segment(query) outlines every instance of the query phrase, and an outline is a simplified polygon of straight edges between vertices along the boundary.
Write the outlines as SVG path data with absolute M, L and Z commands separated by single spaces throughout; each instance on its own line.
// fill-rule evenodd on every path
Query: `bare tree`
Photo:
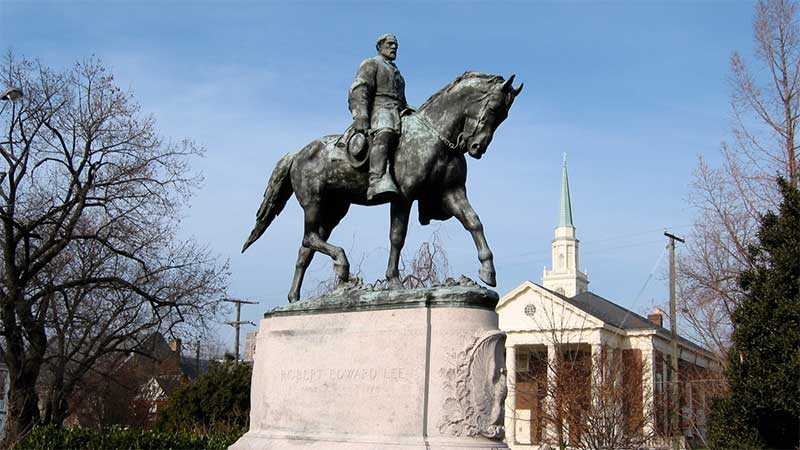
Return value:
M 13 439 L 40 420 L 39 401 L 45 406 L 45 419 L 57 422 L 63 418 L 70 393 L 105 354 L 132 350 L 144 331 L 178 329 L 180 324 L 187 326 L 201 325 L 215 315 L 216 295 L 224 288 L 228 270 L 206 248 L 191 241 L 179 241 L 176 235 L 181 208 L 201 179 L 190 171 L 189 160 L 202 152 L 192 141 L 168 142 L 159 137 L 154 120 L 142 114 L 133 97 L 116 86 L 112 75 L 100 61 L 91 58 L 59 73 L 30 60 L 17 60 L 10 53 L 2 63 L 2 85 L 17 87 L 24 95 L 15 101 L 4 104 L 0 117 L 3 133 L 0 149 L 6 175 L 0 187 L 0 218 L 3 264 L 0 276 L 0 331 L 11 379 L 7 439 Z M 36 394 L 42 368 L 48 367 L 49 377 L 42 399 Z
M 686 434 L 691 435 L 694 441 L 691 448 L 711 448 L 708 439 L 708 428 L 710 409 L 714 401 L 723 397 L 728 394 L 727 382 L 721 372 L 684 364 L 680 366 L 681 377 L 679 387 L 682 400 L 685 405 L 691 404 L 691 407 L 685 407 L 678 410 L 679 422 Z
M 429 240 L 422 242 L 407 265 L 401 255 L 400 268 L 400 277 L 403 287 L 409 289 L 434 286 L 445 281 L 450 276 L 450 267 L 445 248 L 438 229 L 431 234 Z M 318 282 L 309 295 L 313 297 L 321 296 L 334 291 L 338 285 L 338 278 L 332 267 L 328 277 Z M 363 272 L 363 266 L 367 254 L 363 254 L 358 263 L 354 265 L 355 271 L 350 274 L 350 280 L 361 280 Z M 353 253 L 352 248 L 349 253 Z
M 572 360 L 569 352 L 560 369 L 555 388 L 564 406 L 564 413 L 570 428 L 573 445 L 577 448 L 590 450 L 613 449 L 636 449 L 648 446 L 656 436 L 656 430 L 649 427 L 654 422 L 655 414 L 652 390 L 643 384 L 643 374 L 646 370 L 640 354 L 634 349 L 614 349 L 604 346 L 599 353 L 587 360 Z M 590 380 L 586 389 L 579 388 L 588 376 Z
M 643 382 L 647 368 L 639 350 L 615 348 L 606 345 L 599 346 L 599 351 L 592 352 L 590 342 L 594 331 L 583 316 L 576 315 L 568 308 L 553 303 L 550 307 L 539 305 L 540 313 L 534 321 L 540 332 L 541 343 L 535 351 L 522 359 L 528 362 L 527 371 L 515 375 L 513 389 L 516 397 L 531 408 L 531 442 L 551 444 L 561 448 L 568 447 L 582 449 L 636 449 L 648 446 L 656 438 L 654 398 L 652 388 Z
M 450 269 L 446 251 L 443 244 L 438 229 L 431 234 L 430 239 L 422 243 L 415 253 L 407 269 L 404 261 L 401 261 L 401 278 L 404 287 L 408 288 L 425 287 L 429 287 L 441 283 L 448 278 Z
M 83 377 L 79 386 L 74 389 L 68 400 L 69 404 L 69 416 L 64 420 L 65 425 L 87 427 L 99 429 L 113 425 L 119 425 L 143 428 L 147 426 L 149 417 L 149 404 L 141 398 L 141 387 L 146 380 L 129 365 L 124 364 L 124 358 L 118 358 L 110 355 L 96 362 L 90 373 Z
M 800 111 L 800 27 L 797 2 L 790 0 L 761 0 L 757 5 L 753 28 L 755 41 L 755 70 L 751 69 L 737 52 L 731 56 L 731 107 L 733 123 L 732 140 L 721 145 L 723 160 L 720 167 L 712 167 L 701 157 L 696 171 L 690 202 L 699 214 L 687 243 L 688 251 L 682 259 L 680 268 L 683 281 L 683 311 L 687 324 L 706 346 L 724 355 L 729 347 L 731 327 L 730 314 L 741 298 L 737 275 L 748 268 L 747 247 L 754 241 L 760 215 L 775 205 L 780 196 L 776 189 L 775 177 L 781 175 L 795 185 L 799 182 L 797 143 L 796 135 Z

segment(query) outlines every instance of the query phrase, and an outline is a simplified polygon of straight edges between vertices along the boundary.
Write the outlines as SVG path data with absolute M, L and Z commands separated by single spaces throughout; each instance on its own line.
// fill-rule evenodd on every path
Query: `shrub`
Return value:
M 228 361 L 223 363 L 213 364 L 208 373 L 200 377 L 193 383 L 182 387 L 173 393 L 159 415 L 155 428 L 162 431 L 220 431 L 241 432 L 246 431 L 249 419 L 250 401 L 250 388 L 252 369 L 249 365 Z
M 63 428 L 50 425 L 35 428 L 15 447 L 15 450 L 117 450 L 121 449 L 130 450 L 224 450 L 235 442 L 240 436 L 241 432 L 219 432 L 202 435 L 197 435 L 186 432 L 171 432 L 114 427 L 101 431 L 82 428 Z

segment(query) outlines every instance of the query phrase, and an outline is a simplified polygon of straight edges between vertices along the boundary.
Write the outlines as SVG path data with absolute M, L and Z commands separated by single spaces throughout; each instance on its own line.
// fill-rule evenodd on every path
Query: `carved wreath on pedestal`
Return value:
M 505 333 L 494 329 L 477 335 L 464 350 L 452 356 L 454 361 L 453 367 L 441 370 L 444 381 L 444 390 L 447 394 L 443 410 L 444 414 L 437 426 L 442 434 L 460 437 L 466 436 L 471 437 L 482 436 L 495 440 L 502 440 L 504 435 L 503 416 L 503 405 L 507 392 L 504 351 Z

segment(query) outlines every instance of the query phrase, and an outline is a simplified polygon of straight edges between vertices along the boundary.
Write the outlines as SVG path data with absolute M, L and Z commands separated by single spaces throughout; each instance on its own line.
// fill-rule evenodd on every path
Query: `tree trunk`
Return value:
M 5 361 L 8 367 L 10 381 L 9 386 L 9 396 L 7 412 L 6 432 L 3 441 L 3 448 L 8 447 L 13 443 L 20 439 L 40 421 L 40 412 L 38 406 L 38 394 L 36 388 L 42 365 L 47 342 L 43 324 L 28 319 L 23 321 L 26 326 L 24 330 L 17 325 L 15 316 L 22 315 L 30 315 L 30 310 L 26 310 L 18 305 L 30 306 L 22 300 L 18 292 L 12 292 L 10 296 L 4 299 L 4 306 L 0 311 L 0 318 L 2 318 L 7 349 L 5 356 Z M 27 337 L 28 345 L 26 350 L 23 335 Z
M 39 419 L 38 399 L 36 389 L 36 382 L 39 370 L 37 366 L 35 369 L 23 370 L 19 370 L 11 379 L 7 414 L 6 433 L 3 444 L 0 447 L 7 448 L 31 430 L 34 425 L 38 423 Z
M 53 382 L 42 410 L 41 421 L 44 424 L 50 424 L 58 426 L 62 426 L 64 422 L 69 415 L 70 406 L 68 400 L 72 394 L 74 385 L 64 383 L 64 378 L 63 369 L 58 369 L 54 375 L 57 379 Z

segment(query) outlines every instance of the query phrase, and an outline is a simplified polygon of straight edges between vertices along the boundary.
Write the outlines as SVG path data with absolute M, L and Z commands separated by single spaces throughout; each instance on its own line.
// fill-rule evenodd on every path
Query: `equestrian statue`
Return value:
M 404 81 L 395 63 L 398 41 L 392 34 L 380 36 L 377 42 L 378 55 L 361 63 L 349 92 L 349 105 L 354 123 L 341 135 L 329 135 L 313 141 L 298 151 L 284 155 L 278 162 L 269 180 L 263 200 L 256 214 L 256 223 L 243 247 L 242 253 L 259 238 L 283 208 L 293 192 L 304 211 L 304 233 L 288 298 L 290 303 L 299 300 L 303 278 L 315 252 L 320 252 L 332 258 L 339 285 L 348 282 L 350 266 L 343 249 L 328 242 L 331 232 L 346 214 L 351 204 L 372 205 L 390 203 L 390 252 L 386 276 L 389 286 L 399 288 L 401 284 L 398 265 L 405 241 L 412 202 L 417 201 L 420 223 L 426 225 L 432 220 L 446 220 L 455 216 L 472 235 L 481 265 L 479 278 L 489 286 L 497 285 L 492 253 L 487 243 L 481 221 L 467 199 L 465 182 L 467 174 L 466 153 L 478 160 L 485 153 L 496 129 L 506 118 L 513 102 L 524 86 L 513 87 L 514 74 L 506 80 L 501 76 L 467 71 L 433 95 L 416 111 L 406 104 Z

